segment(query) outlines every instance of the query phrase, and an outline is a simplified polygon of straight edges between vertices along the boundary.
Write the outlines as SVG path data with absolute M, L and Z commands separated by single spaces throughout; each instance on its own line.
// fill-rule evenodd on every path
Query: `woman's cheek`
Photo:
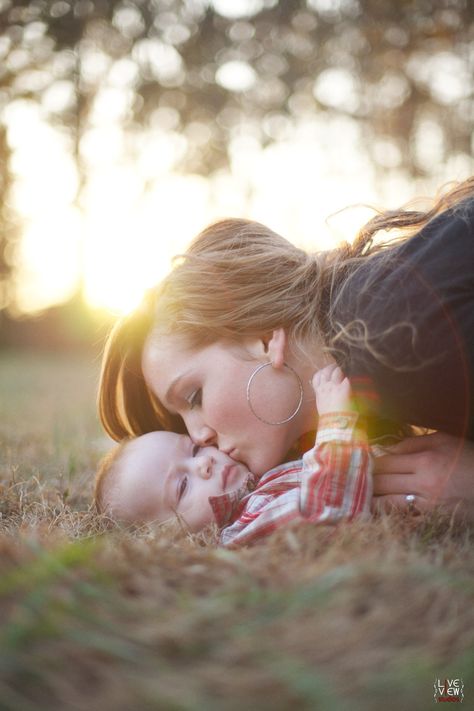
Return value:
M 231 430 L 234 428 L 239 428 L 250 423 L 250 419 L 251 413 L 248 407 L 245 396 L 243 398 L 239 388 L 228 392 L 225 397 L 218 397 L 208 400 L 208 404 L 207 409 L 209 414 L 209 418 L 213 420 L 216 425 L 215 429 L 224 433 L 237 435 L 238 433 Z

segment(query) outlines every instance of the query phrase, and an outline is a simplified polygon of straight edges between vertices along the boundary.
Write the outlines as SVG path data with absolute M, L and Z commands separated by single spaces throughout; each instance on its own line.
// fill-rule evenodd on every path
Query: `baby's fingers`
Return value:
M 340 367 L 339 366 L 335 366 L 330 375 L 330 378 L 333 383 L 339 384 L 343 381 L 345 377 Z
M 315 373 L 312 379 L 313 386 L 317 387 L 319 384 L 326 382 L 330 382 L 332 374 L 335 368 L 337 368 L 336 364 L 331 364 L 319 370 Z

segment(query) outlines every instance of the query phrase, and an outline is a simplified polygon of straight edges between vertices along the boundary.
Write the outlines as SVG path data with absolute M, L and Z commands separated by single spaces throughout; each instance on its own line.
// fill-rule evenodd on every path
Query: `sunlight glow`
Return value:
M 134 174 L 131 169 L 122 175 L 123 179 L 121 187 L 111 182 L 108 186 L 115 196 L 105 210 L 97 196 L 101 194 L 98 184 L 91 191 L 94 201 L 95 209 L 91 201 L 89 222 L 86 229 L 85 268 L 85 295 L 91 305 L 99 305 L 113 311 L 128 312 L 139 302 L 145 290 L 165 276 L 171 267 L 171 261 L 174 255 L 184 250 L 191 236 L 205 225 L 208 212 L 209 191 L 205 180 L 196 176 L 168 176 L 166 180 L 158 181 L 144 194 L 140 196 L 132 189 L 129 193 L 124 189 L 127 179 Z
M 229 146 L 230 166 L 205 178 L 190 174 L 177 174 L 177 166 L 190 141 L 211 139 L 211 127 L 197 121 L 180 133 L 173 109 L 159 109 L 151 129 L 125 135 L 118 120 L 127 101 L 127 87 L 121 97 L 115 92 L 95 108 L 94 119 L 80 144 L 80 156 L 88 177 L 78 197 L 79 180 L 68 135 L 46 123 L 41 108 L 26 101 L 15 102 L 8 109 L 6 117 L 15 175 L 13 206 L 23 216 L 24 225 L 21 245 L 17 251 L 19 307 L 27 312 L 43 309 L 81 290 L 90 305 L 122 313 L 135 307 L 146 289 L 159 280 L 170 270 L 173 256 L 184 251 L 192 238 L 212 221 L 229 216 L 255 218 L 308 250 L 330 249 L 343 240 L 352 240 L 360 226 L 372 215 L 366 204 L 398 206 L 413 196 L 413 184 L 398 166 L 400 158 L 397 146 L 382 141 L 376 148 L 380 165 L 390 165 L 390 177 L 378 185 L 375 169 L 365 152 L 358 125 L 348 117 L 323 118 L 303 109 L 294 124 L 274 113 L 267 119 L 265 130 L 279 140 L 263 148 L 260 135 L 243 122 L 235 131 Z M 426 164 L 432 153 L 442 151 L 442 138 L 424 123 L 416 153 L 420 164 Z M 450 165 L 456 175 L 468 174 L 471 164 L 468 155 L 453 156 Z M 350 101 L 352 94 L 340 90 L 347 78 L 341 78 L 342 84 L 326 97 L 327 102 Z
M 61 211 L 57 209 L 49 214 L 38 216 L 24 230 L 19 253 L 19 268 L 16 276 L 18 305 L 21 311 L 30 312 L 43 309 L 55 303 L 66 300 L 72 296 L 80 279 L 80 215 L 72 209 Z

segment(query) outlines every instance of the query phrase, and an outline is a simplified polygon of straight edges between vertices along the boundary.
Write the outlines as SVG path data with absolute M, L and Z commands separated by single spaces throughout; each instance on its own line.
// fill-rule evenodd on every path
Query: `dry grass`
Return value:
M 93 469 L 106 443 L 95 419 L 93 403 L 98 364 L 57 356 L 43 357 L 9 354 L 0 355 L 0 619 L 0 711 L 99 709 L 103 711 L 159 710 L 308 709 L 427 709 L 433 706 L 433 683 L 436 678 L 463 678 L 466 707 L 474 707 L 474 559 L 472 530 L 437 516 L 409 518 L 397 514 L 332 530 L 306 527 L 278 533 L 260 546 L 235 552 L 217 548 L 213 531 L 193 537 L 171 530 L 146 528 L 124 531 L 109 526 L 89 509 Z

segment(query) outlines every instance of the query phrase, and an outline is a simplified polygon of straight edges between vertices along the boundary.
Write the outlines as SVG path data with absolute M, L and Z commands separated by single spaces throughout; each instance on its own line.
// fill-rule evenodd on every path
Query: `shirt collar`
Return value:
M 225 527 L 234 521 L 239 515 L 245 504 L 243 500 L 245 496 L 253 491 L 258 483 L 258 478 L 250 472 L 248 477 L 238 489 L 216 496 L 209 497 L 209 502 L 213 512 L 215 520 L 219 528 Z

